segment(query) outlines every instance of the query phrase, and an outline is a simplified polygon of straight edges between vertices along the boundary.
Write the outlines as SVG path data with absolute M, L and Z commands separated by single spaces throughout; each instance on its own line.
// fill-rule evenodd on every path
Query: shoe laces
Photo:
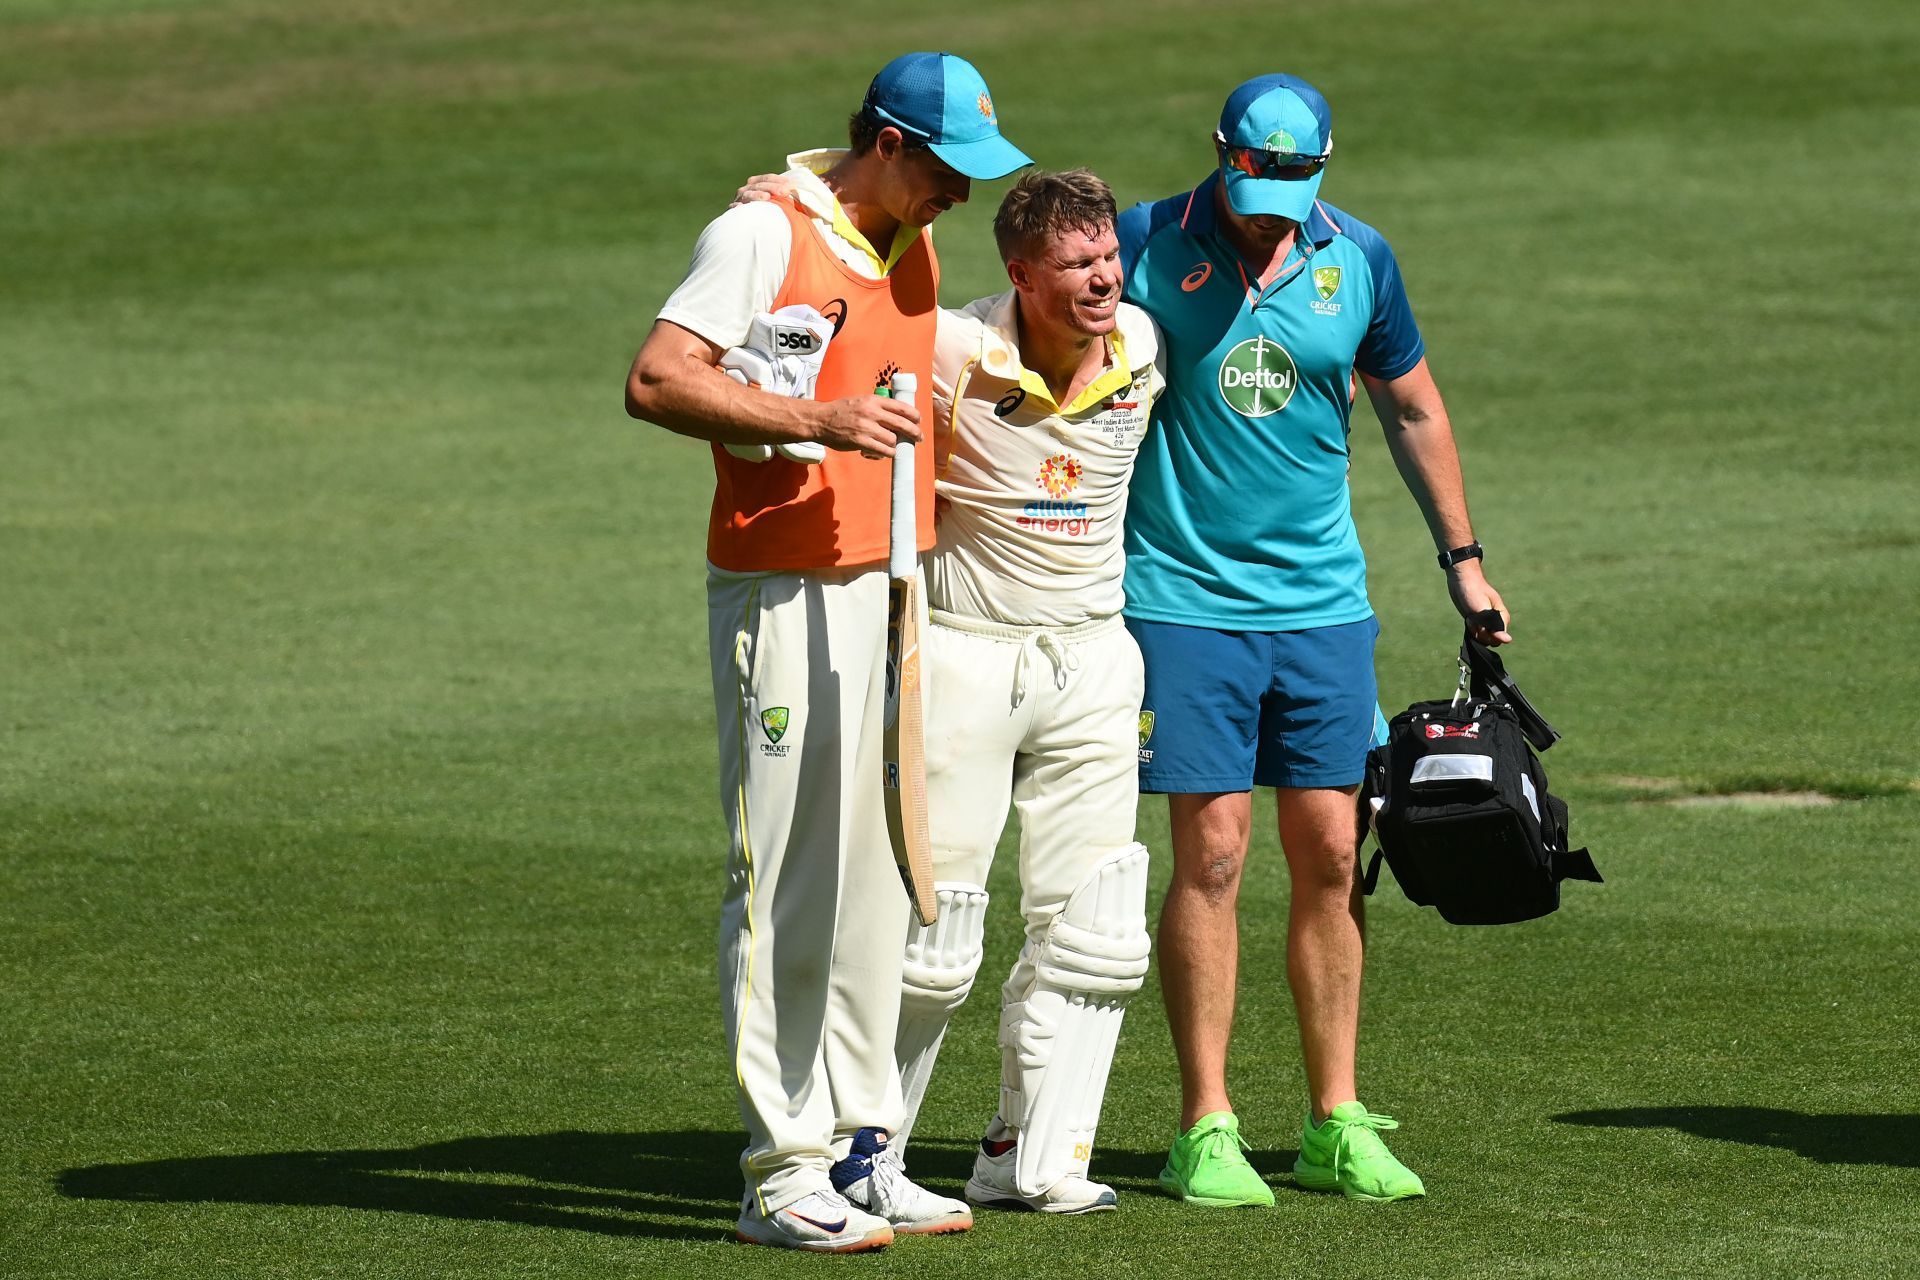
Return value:
M 1398 1129 L 1398 1122 L 1390 1116 L 1367 1112 L 1359 1116 L 1333 1121 L 1338 1130 L 1334 1136 L 1332 1168 L 1336 1176 L 1353 1163 L 1389 1154 L 1378 1136 L 1378 1131 Z
M 890 1149 L 880 1152 L 872 1161 L 870 1177 L 874 1194 L 869 1198 L 877 1205 L 884 1203 L 899 1206 L 907 1205 L 928 1193 L 908 1178 L 904 1170 L 904 1158 L 896 1156 Z
M 1251 1145 L 1239 1132 L 1237 1128 L 1229 1125 L 1219 1125 L 1208 1130 L 1199 1137 L 1196 1164 L 1211 1158 L 1224 1158 L 1231 1159 L 1236 1157 L 1235 1147 L 1240 1151 L 1252 1151 Z

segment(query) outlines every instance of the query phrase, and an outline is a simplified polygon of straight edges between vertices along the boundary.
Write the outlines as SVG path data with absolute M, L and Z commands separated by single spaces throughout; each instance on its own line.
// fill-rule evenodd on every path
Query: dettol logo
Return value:
M 1290 400 L 1298 385 L 1298 372 L 1294 360 L 1282 346 L 1264 337 L 1257 337 L 1236 345 L 1222 359 L 1219 375 L 1219 388 L 1226 405 L 1247 418 L 1261 418 L 1280 411 Z

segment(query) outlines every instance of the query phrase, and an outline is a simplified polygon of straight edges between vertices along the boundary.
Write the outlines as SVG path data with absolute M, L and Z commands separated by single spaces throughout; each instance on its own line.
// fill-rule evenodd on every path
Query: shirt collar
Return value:
M 864 252 L 879 275 L 887 275 L 920 236 L 923 229 L 902 224 L 894 236 L 890 251 L 884 258 L 846 215 L 837 198 L 820 177 L 848 154 L 846 148 L 820 148 L 791 154 L 786 159 L 788 168 L 784 176 L 793 183 L 795 201 L 807 212 L 830 223 L 834 233 Z
M 1066 406 L 1058 406 L 1044 378 L 1022 364 L 1018 344 L 1017 291 L 1011 289 L 993 300 L 982 316 L 979 368 L 992 377 L 1016 384 L 1058 414 L 1073 415 L 1133 384 L 1133 370 L 1127 358 L 1124 335 L 1118 323 L 1106 339 L 1107 367 Z

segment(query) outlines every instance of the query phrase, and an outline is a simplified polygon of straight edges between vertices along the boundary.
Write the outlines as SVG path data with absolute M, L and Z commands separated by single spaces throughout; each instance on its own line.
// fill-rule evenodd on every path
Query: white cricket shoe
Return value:
M 965 1193 L 967 1200 L 978 1206 L 1018 1211 L 1032 1211 L 1059 1214 L 1078 1214 L 1117 1209 L 1117 1195 L 1113 1188 L 1076 1174 L 1068 1174 L 1036 1197 L 1024 1195 L 1017 1188 L 1015 1176 L 1015 1142 L 983 1139 Z
M 937 1195 L 907 1178 L 903 1159 L 888 1148 L 886 1135 L 878 1129 L 864 1128 L 856 1132 L 849 1156 L 833 1165 L 829 1173 L 836 1188 L 855 1206 L 890 1222 L 896 1234 L 926 1235 L 965 1231 L 973 1226 L 973 1215 L 966 1202 Z
M 852 1206 L 840 1193 L 829 1189 L 811 1193 L 767 1215 L 760 1212 L 756 1197 L 749 1190 L 736 1225 L 735 1237 L 739 1242 L 823 1253 L 849 1253 L 884 1248 L 894 1240 L 894 1230 L 886 1220 Z

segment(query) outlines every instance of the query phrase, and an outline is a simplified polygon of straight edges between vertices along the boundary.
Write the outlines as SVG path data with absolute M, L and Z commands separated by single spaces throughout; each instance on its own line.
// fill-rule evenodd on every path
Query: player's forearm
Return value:
M 1443 411 L 1437 418 L 1394 424 L 1387 428 L 1388 445 L 1403 480 L 1423 514 L 1437 550 L 1442 551 L 1462 546 L 1474 540 L 1457 448 Z
M 626 387 L 626 408 L 629 415 L 687 436 L 723 444 L 773 444 L 819 439 L 823 407 L 812 401 L 772 395 L 741 385 L 694 355 L 678 354 L 664 359 L 648 360 L 642 355 L 631 370 Z
M 1458 452 L 1445 406 L 1423 360 L 1412 372 L 1391 381 L 1362 378 L 1399 473 L 1422 512 L 1438 551 L 1459 547 L 1474 540 Z

